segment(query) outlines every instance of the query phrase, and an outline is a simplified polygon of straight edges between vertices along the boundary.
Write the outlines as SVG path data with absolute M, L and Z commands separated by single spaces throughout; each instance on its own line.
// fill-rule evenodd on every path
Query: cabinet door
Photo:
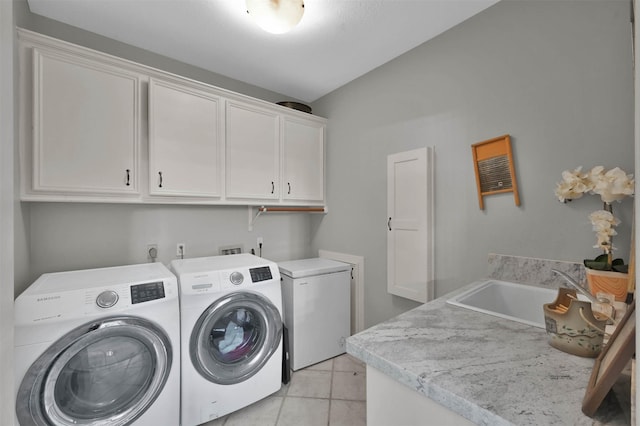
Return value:
M 283 121 L 283 200 L 298 200 L 323 202 L 324 198 L 324 125 L 316 122 L 299 120 L 285 117 Z
M 277 113 L 261 109 L 252 105 L 235 102 L 228 102 L 226 108 L 226 198 L 232 198 L 277 200 L 279 196 L 279 118 Z
M 33 190 L 38 191 L 64 193 L 109 194 L 138 194 L 138 168 L 140 83 L 137 75 L 95 61 L 34 49 L 33 54 L 34 81 L 33 138 Z
M 389 293 L 424 303 L 433 298 L 434 273 L 433 264 L 433 179 L 432 150 L 427 148 L 389 155 L 387 162 L 387 201 L 388 205 L 387 234 L 387 285 Z
M 149 190 L 151 195 L 170 195 L 204 197 L 220 197 L 221 190 L 220 167 L 220 149 L 221 113 L 220 99 L 212 94 L 193 88 L 151 79 L 149 86 L 149 122 L 150 186 Z

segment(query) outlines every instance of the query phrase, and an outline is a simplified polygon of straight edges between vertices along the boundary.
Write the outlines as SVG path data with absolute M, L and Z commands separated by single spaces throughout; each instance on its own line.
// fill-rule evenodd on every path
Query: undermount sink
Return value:
M 545 322 L 543 310 L 543 304 L 554 302 L 558 293 L 557 289 L 552 289 L 495 280 L 488 280 L 480 282 L 469 289 L 447 300 L 449 304 L 514 321 L 545 329 Z

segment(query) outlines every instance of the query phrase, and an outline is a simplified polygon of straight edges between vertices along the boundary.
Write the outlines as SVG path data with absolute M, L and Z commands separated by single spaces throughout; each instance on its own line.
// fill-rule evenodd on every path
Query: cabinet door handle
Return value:
M 392 230 L 391 226 L 391 222 L 392 218 L 390 216 L 388 219 L 388 230 L 390 231 Z
M 160 171 L 158 172 L 159 176 L 159 187 L 162 188 L 163 186 L 163 179 L 162 172 Z
M 126 169 L 126 186 L 130 186 L 130 169 Z
M 286 183 L 288 184 L 288 194 L 291 194 L 291 186 L 290 182 Z
M 275 189 L 274 182 L 275 181 L 271 181 L 272 188 L 271 193 L 272 194 L 274 194 Z

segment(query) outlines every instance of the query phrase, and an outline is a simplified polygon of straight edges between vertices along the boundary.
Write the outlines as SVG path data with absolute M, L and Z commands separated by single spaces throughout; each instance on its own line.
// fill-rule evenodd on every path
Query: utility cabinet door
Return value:
M 220 146 L 222 122 L 222 111 L 220 98 L 201 90 L 152 79 L 149 85 L 149 120 L 150 186 L 149 190 L 151 195 L 170 195 L 204 197 L 221 197 L 221 187 Z
M 140 106 L 140 81 L 137 75 L 93 60 L 37 49 L 33 50 L 33 97 L 34 101 L 33 118 L 33 190 L 69 194 L 137 194 Z
M 283 200 L 295 200 L 324 202 L 324 125 L 314 122 L 307 122 L 284 117 L 283 122 Z
M 274 112 L 238 102 L 227 102 L 226 113 L 226 198 L 278 200 L 279 196 L 279 116 Z
M 389 293 L 423 303 L 433 298 L 434 273 L 433 262 L 433 149 L 425 147 L 420 149 L 389 155 L 387 162 L 387 196 L 388 200 L 387 223 L 387 285 Z

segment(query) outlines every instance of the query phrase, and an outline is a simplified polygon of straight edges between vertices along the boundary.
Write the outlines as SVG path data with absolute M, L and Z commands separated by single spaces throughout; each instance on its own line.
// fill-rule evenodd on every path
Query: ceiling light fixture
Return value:
M 288 32 L 296 26 L 300 21 L 304 12 L 304 4 L 303 0 L 246 0 L 247 13 L 253 18 L 260 28 L 268 32 L 275 34 L 280 34 Z

